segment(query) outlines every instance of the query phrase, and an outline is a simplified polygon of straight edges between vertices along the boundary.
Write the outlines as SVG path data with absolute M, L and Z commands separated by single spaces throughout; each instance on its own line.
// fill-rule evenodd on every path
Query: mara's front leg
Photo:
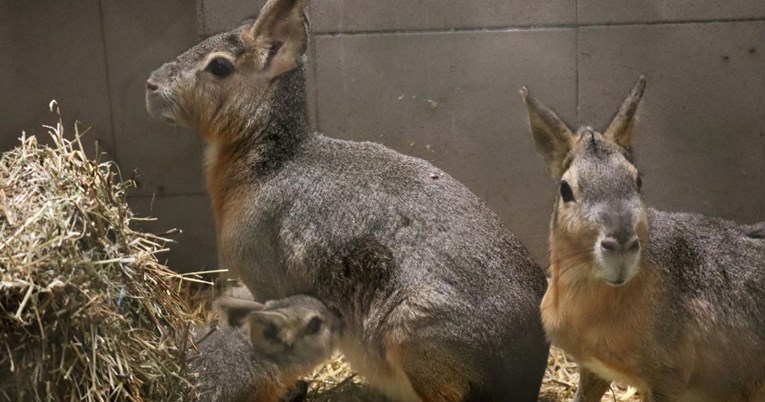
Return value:
M 591 371 L 580 365 L 579 368 L 580 376 L 578 389 L 573 399 L 573 402 L 599 402 L 605 393 L 609 388 L 610 382 L 598 376 Z
M 405 338 L 389 337 L 385 345 L 386 359 L 392 367 L 401 367 L 415 392 L 422 402 L 477 402 L 487 401 L 510 402 L 537 402 L 546 361 L 538 356 L 547 356 L 548 346 L 541 338 L 518 339 L 516 343 L 508 343 L 496 346 L 482 345 L 469 335 L 463 333 L 461 337 L 450 325 L 442 326 L 437 323 L 429 328 L 419 328 Z

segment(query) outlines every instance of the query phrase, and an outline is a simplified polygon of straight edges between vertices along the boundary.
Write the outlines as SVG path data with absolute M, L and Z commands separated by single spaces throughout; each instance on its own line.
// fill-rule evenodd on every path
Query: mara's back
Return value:
M 650 228 L 648 245 L 644 250 L 644 258 L 659 279 L 656 304 L 667 307 L 657 309 L 655 333 L 661 334 L 665 348 L 661 353 L 680 355 L 688 369 L 687 391 L 683 394 L 682 401 L 760 401 L 765 399 L 765 240 L 753 235 L 750 228 L 720 218 L 688 213 L 673 213 L 647 209 Z
M 485 205 L 465 187 L 447 174 L 425 161 L 403 155 L 377 144 L 337 140 L 314 134 L 299 150 L 293 159 L 286 162 L 279 171 L 265 178 L 253 187 L 246 219 L 261 230 L 278 221 L 276 252 L 293 257 L 285 267 L 300 280 L 299 270 L 314 269 L 315 262 L 340 255 L 322 255 L 322 250 L 349 251 L 336 249 L 342 244 L 355 243 L 369 254 L 385 254 L 390 258 L 376 274 L 384 274 L 388 280 L 422 290 L 428 285 L 437 286 L 443 282 L 451 283 L 437 291 L 460 293 L 459 299 L 469 298 L 479 304 L 508 301 L 521 292 L 536 296 L 525 300 L 531 305 L 544 292 L 545 282 L 541 269 L 533 262 L 527 250 Z M 316 291 L 322 284 L 306 281 L 304 290 Z M 510 310 L 529 307 L 513 303 L 502 306 Z M 240 249 L 253 242 L 245 240 L 235 248 Z M 487 294 L 495 294 L 496 300 L 485 300 Z M 257 284 L 258 277 L 247 280 Z M 274 287 L 263 292 L 279 291 Z
M 685 323 L 700 350 L 696 352 L 701 359 L 727 360 L 731 363 L 747 361 L 752 363 L 717 365 L 712 361 L 700 365 L 706 368 L 704 378 L 699 385 L 716 383 L 718 379 L 739 378 L 754 376 L 765 379 L 765 279 L 765 240 L 753 234 L 752 229 L 724 219 L 697 214 L 664 212 L 649 208 L 650 241 L 645 250 L 645 259 L 660 272 L 660 285 L 667 288 L 660 294 L 667 298 L 666 305 L 675 307 L 665 312 L 661 320 L 674 327 L 687 321 L 695 321 Z M 738 375 L 731 375 L 730 371 L 735 366 L 746 370 Z M 751 368 L 760 366 L 759 374 Z M 726 373 L 715 372 L 715 366 Z M 723 343 L 720 334 L 726 334 Z

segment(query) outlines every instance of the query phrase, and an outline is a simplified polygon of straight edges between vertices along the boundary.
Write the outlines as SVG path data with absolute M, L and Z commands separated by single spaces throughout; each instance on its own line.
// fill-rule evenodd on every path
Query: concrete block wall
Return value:
M 744 222 L 765 220 L 765 3 L 760 0 L 680 0 L 676 1 L 580 0 L 480 0 L 468 2 L 453 0 L 315 0 L 309 4 L 313 35 L 310 50 L 311 107 L 315 128 L 333 137 L 380 142 L 404 153 L 425 158 L 455 176 L 482 197 L 545 264 L 548 218 L 556 185 L 546 174 L 528 133 L 524 107 L 516 91 L 525 84 L 572 125 L 605 126 L 639 74 L 647 74 L 649 82 L 637 129 L 636 147 L 647 202 L 661 209 L 709 213 Z M 137 211 L 160 218 L 148 228 L 159 232 L 176 226 L 183 230 L 168 258 L 172 267 L 183 272 L 215 267 L 215 234 L 202 179 L 202 143 L 196 134 L 150 120 L 143 108 L 144 81 L 150 71 L 204 37 L 252 16 L 264 1 L 225 0 L 99 1 L 65 6 L 53 1 L 22 3 L 0 0 L 0 52 L 7 57 L 0 64 L 0 148 L 10 148 L 17 133 L 45 122 L 47 100 L 59 99 L 66 117 L 88 122 L 103 149 L 127 172 L 137 170 L 140 187 L 130 199 Z

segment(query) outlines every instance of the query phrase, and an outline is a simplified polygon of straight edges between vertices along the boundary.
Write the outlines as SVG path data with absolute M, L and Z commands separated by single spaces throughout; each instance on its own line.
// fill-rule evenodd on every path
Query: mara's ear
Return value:
M 217 311 L 219 316 L 219 321 L 222 325 L 237 328 L 244 326 L 245 323 L 250 315 L 264 309 L 264 305 L 253 301 L 228 297 L 220 297 L 213 304 L 213 309 Z
M 644 92 L 646 81 L 645 76 L 641 75 L 632 89 L 630 93 L 621 106 L 609 126 L 604 133 L 605 137 L 626 149 L 631 149 L 634 124 L 636 120 L 636 113 Z
M 255 51 L 261 64 L 260 67 L 272 78 L 276 77 L 295 68 L 299 60 L 306 51 L 308 34 L 308 20 L 304 10 L 305 0 L 269 0 L 263 7 L 259 15 L 253 24 L 245 28 L 243 35 L 245 42 Z
M 543 157 L 547 167 L 548 172 L 555 178 L 560 178 L 563 173 L 563 163 L 566 156 L 572 147 L 574 139 L 574 134 L 564 122 L 549 108 L 537 100 L 525 86 L 519 91 L 527 108 L 530 129 L 534 140 L 537 152 Z
M 252 344 L 257 347 L 258 346 L 267 347 L 267 345 L 280 344 L 278 343 L 290 344 L 294 343 L 294 339 L 297 335 L 297 331 L 288 329 L 290 325 L 286 316 L 283 314 L 272 311 L 257 311 L 248 316 L 248 325 L 245 329 L 248 331 Z

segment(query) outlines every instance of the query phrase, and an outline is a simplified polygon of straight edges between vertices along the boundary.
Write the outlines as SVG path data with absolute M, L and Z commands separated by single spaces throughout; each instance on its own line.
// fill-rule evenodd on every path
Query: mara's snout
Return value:
M 597 202 L 591 207 L 593 217 L 590 223 L 595 225 L 598 229 L 598 233 L 592 246 L 595 258 L 596 276 L 612 286 L 620 286 L 626 284 L 639 273 L 641 250 L 647 241 L 647 220 L 644 207 L 639 199 L 639 194 L 635 191 L 627 191 L 623 188 L 618 198 L 612 190 L 613 200 Z M 628 175 L 626 182 L 631 180 Z M 640 186 L 634 185 L 635 190 Z
M 177 124 L 177 120 L 174 111 L 174 104 L 171 93 L 166 83 L 157 76 L 156 70 L 147 80 L 145 97 L 146 107 L 148 112 L 152 118 L 159 119 L 171 124 Z
M 600 266 L 599 276 L 610 285 L 615 286 L 620 286 L 626 283 L 631 279 L 639 272 L 640 248 L 640 239 L 632 232 L 625 231 L 619 234 L 603 234 L 599 236 L 594 247 L 594 252 L 597 261 Z

